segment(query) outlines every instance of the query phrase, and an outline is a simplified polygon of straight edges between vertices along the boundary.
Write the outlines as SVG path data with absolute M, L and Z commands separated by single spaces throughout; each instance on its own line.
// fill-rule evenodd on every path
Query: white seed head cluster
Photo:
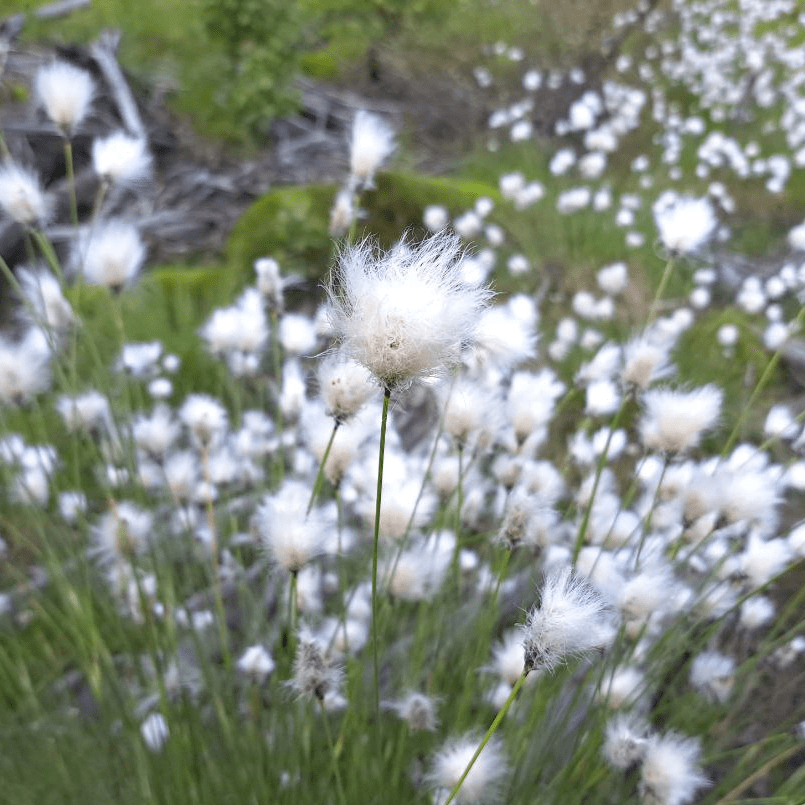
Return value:
M 583 579 L 575 574 L 571 567 L 565 566 L 553 571 L 546 579 L 541 594 L 539 606 L 530 611 L 522 628 L 525 669 L 551 671 L 572 657 L 580 656 L 605 647 L 614 636 L 607 606 L 599 594 Z
M 503 783 L 509 771 L 508 763 L 499 736 L 494 736 L 486 745 L 467 775 L 453 800 L 458 805 L 484 805 L 495 802 L 499 797 Z M 433 803 L 443 803 L 452 789 L 458 782 L 480 743 L 478 736 L 468 735 L 450 741 L 434 755 L 428 777 L 431 786 L 436 789 Z
M 134 137 L 121 130 L 105 137 L 94 140 L 92 147 L 92 161 L 95 172 L 100 178 L 114 185 L 123 186 L 136 184 L 147 179 L 151 171 L 152 159 L 146 141 L 141 137 Z
M 352 178 L 357 185 L 371 186 L 375 173 L 386 159 L 391 155 L 395 147 L 393 129 L 379 116 L 364 110 L 359 110 L 355 115 L 351 134 L 350 167 Z
M 293 675 L 288 684 L 299 696 L 324 702 L 329 697 L 337 693 L 340 687 L 343 674 L 339 666 L 332 663 L 325 653 L 325 648 L 307 628 L 301 628 L 299 634 L 293 669 Z
M 640 423 L 641 436 L 645 446 L 669 453 L 682 453 L 697 446 L 704 432 L 711 428 L 717 423 L 721 408 L 722 392 L 712 384 L 689 392 L 669 389 L 653 389 L 646 392 L 643 397 L 645 411 Z
M 358 413 L 366 402 L 377 393 L 377 387 L 367 369 L 362 365 L 336 352 L 324 358 L 318 365 L 318 378 L 320 391 L 327 415 L 340 422 L 346 421 Z
M 317 510 L 313 510 L 308 517 L 306 512 L 310 491 L 306 485 L 290 479 L 284 483 L 276 493 L 265 497 L 256 514 L 257 531 L 260 541 L 269 558 L 289 572 L 295 573 L 315 557 L 324 552 L 327 536 L 328 520 Z
M 697 739 L 687 738 L 674 733 L 668 733 L 662 736 L 652 736 L 648 741 L 641 767 L 641 778 L 639 788 L 643 805 L 684 805 L 692 801 L 696 791 L 707 784 L 707 779 L 699 768 L 700 747 Z
M 44 269 L 35 270 L 25 269 L 18 269 L 17 277 L 25 299 L 30 307 L 30 315 L 33 319 L 34 323 L 47 329 L 58 335 L 65 333 L 73 323 L 75 318 L 71 305 L 64 296 L 59 282 L 53 274 Z
M 36 93 L 49 118 L 66 134 L 72 134 L 81 123 L 88 111 L 94 95 L 95 87 L 91 75 L 86 71 L 66 62 L 58 61 L 39 70 L 35 82 Z
M 689 254 L 698 251 L 712 236 L 718 224 L 710 201 L 706 198 L 681 197 L 668 190 L 658 199 L 653 208 L 654 216 L 660 239 L 667 250 L 671 253 Z
M 12 162 L 7 162 L 0 170 L 0 206 L 13 220 L 22 225 L 30 227 L 43 224 L 49 219 L 52 207 L 51 200 L 44 192 L 40 184 L 39 178 L 34 171 L 20 166 Z
M 146 249 L 136 226 L 121 219 L 110 219 L 82 232 L 73 255 L 74 264 L 82 274 L 87 283 L 106 286 L 116 292 L 131 284 L 139 272 L 145 259 Z
M 385 254 L 377 254 L 369 242 L 364 242 L 343 252 L 327 288 L 330 301 L 330 320 L 346 354 L 365 367 L 388 389 L 409 385 L 413 380 L 438 373 L 459 360 L 462 347 L 472 339 L 477 318 L 490 296 L 490 291 L 465 285 L 460 279 L 461 247 L 459 239 L 449 234 L 436 234 L 414 247 L 402 241 Z

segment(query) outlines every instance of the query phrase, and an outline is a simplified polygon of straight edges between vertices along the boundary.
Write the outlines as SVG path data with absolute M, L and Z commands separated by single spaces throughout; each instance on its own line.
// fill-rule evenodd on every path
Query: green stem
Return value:
M 387 422 L 390 397 L 390 387 L 385 387 L 381 423 L 376 500 L 373 540 L 372 569 L 372 631 L 375 695 L 375 713 L 379 730 L 379 672 L 378 649 L 377 585 L 378 553 L 381 510 L 382 485 Z M 381 750 L 378 740 L 378 752 Z
M 520 689 L 524 683 L 529 673 L 529 669 L 525 668 L 513 687 L 509 696 L 498 712 L 464 771 L 444 803 L 444 805 L 448 805 L 457 795 L 463 783 L 482 751 L 494 734 L 513 703 Z
M 721 453 L 722 457 L 726 457 L 735 445 L 749 412 L 753 409 L 754 404 L 768 383 L 781 360 L 782 350 L 782 345 L 773 355 L 767 364 L 752 393 L 749 400 L 742 410 L 734 427 Z M 802 306 L 796 318 L 792 330 L 799 330 L 805 318 L 805 306 Z
M 646 538 L 650 530 L 654 512 L 658 504 L 663 482 L 669 463 L 667 456 L 664 456 L 662 469 L 657 484 L 653 498 L 651 507 L 645 518 L 642 529 L 640 541 L 637 547 L 634 563 L 635 571 L 637 570 L 641 553 L 645 543 Z
M 597 491 L 606 462 L 612 438 L 617 429 L 628 401 L 628 397 L 624 396 L 618 409 L 609 427 L 609 431 L 604 448 L 598 460 L 592 489 L 585 510 L 582 522 L 575 543 L 573 553 L 573 564 L 577 560 L 585 539 Z
M 460 571 L 459 567 L 460 545 L 461 519 L 461 512 L 463 504 L 462 486 L 463 478 L 463 446 L 460 442 L 457 447 L 459 464 L 457 492 L 457 506 L 456 508 L 454 533 L 455 539 L 455 546 L 453 560 L 453 572 L 456 583 L 456 589 L 460 591 Z
M 70 210 L 71 221 L 74 227 L 78 225 L 78 212 L 73 156 L 72 144 L 69 138 L 65 138 L 64 144 L 64 148 L 66 171 L 66 175 L 68 182 Z
M 323 700 L 319 700 L 324 728 L 331 756 L 333 772 L 336 783 L 336 789 L 340 805 L 347 805 L 347 802 L 342 783 L 336 750 L 332 738 L 329 722 L 329 717 L 324 707 Z
M 327 461 L 333 444 L 336 433 L 342 420 L 336 419 L 327 445 L 323 456 L 320 463 L 318 471 L 307 507 L 306 515 L 309 515 L 324 479 L 325 467 Z
M 295 654 L 296 632 L 296 613 L 297 585 L 298 571 L 293 570 L 290 575 L 288 606 L 288 640 L 289 654 L 292 658 Z
M 63 290 L 66 286 L 66 282 L 63 270 L 51 243 L 40 230 L 33 229 L 31 232 L 33 238 L 36 242 L 40 250 L 57 277 Z
M 93 230 L 109 187 L 109 183 L 107 179 L 103 179 L 99 185 L 94 201 L 90 222 L 90 233 Z
M 663 296 L 674 265 L 674 259 L 672 255 L 667 262 L 656 293 L 650 308 L 647 320 L 647 325 L 651 324 L 657 314 L 658 310 L 659 304 Z

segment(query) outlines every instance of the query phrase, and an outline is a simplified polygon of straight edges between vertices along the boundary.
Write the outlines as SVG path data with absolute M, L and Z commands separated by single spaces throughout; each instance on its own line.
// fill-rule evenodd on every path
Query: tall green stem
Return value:
M 68 184 L 71 221 L 74 227 L 78 225 L 78 213 L 74 166 L 72 145 L 69 138 L 65 138 L 64 146 L 66 173 Z
M 660 302 L 664 294 L 668 282 L 674 266 L 674 259 L 672 255 L 667 262 L 659 285 L 648 314 L 647 325 L 652 323 L 658 312 Z
M 451 791 L 444 805 L 449 805 L 450 802 L 454 800 L 470 771 L 483 750 L 494 734 L 513 703 L 520 689 L 524 683 L 529 673 L 529 669 L 525 668 L 513 687 L 509 696 L 498 712 L 468 764 L 458 781 Z
M 323 700 L 319 700 L 323 724 L 331 755 L 333 772 L 336 784 L 336 788 L 339 802 L 339 805 L 347 805 L 347 802 L 342 783 L 335 744 L 333 742 L 329 721 L 329 716 L 324 706 Z
M 390 388 L 385 387 L 384 394 L 381 423 L 377 484 L 374 530 L 373 539 L 372 572 L 372 631 L 375 695 L 375 712 L 379 731 L 379 672 L 378 649 L 377 584 L 378 552 L 380 525 L 382 488 L 385 446 L 388 412 L 390 397 Z
M 624 396 L 618 409 L 609 427 L 609 431 L 604 448 L 598 460 L 593 485 L 574 547 L 573 556 L 573 562 L 575 563 L 583 546 L 589 524 L 591 513 L 604 467 L 605 467 L 612 438 L 619 425 L 629 397 Z
M 770 380 L 781 359 L 782 353 L 782 345 L 775 352 L 767 364 L 752 393 L 749 400 L 742 410 L 730 435 L 725 444 L 721 453 L 722 457 L 727 456 L 735 445 L 748 414 L 754 407 L 755 402 Z M 805 306 L 802 306 L 796 318 L 792 330 L 795 332 L 799 330 L 805 318 Z
M 307 507 L 306 515 L 309 515 L 315 500 L 318 495 L 324 476 L 326 463 L 328 459 L 337 431 L 342 421 L 336 418 L 331 435 L 320 463 L 318 471 Z

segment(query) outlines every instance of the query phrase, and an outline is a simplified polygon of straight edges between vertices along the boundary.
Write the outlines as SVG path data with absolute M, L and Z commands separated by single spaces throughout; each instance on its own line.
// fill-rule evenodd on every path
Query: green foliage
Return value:
M 234 228 L 227 245 L 227 259 L 233 273 L 243 283 L 252 280 L 254 260 L 270 255 L 278 260 L 285 271 L 299 274 L 315 282 L 325 277 L 333 251 L 333 244 L 327 233 L 329 214 L 337 190 L 334 186 L 315 186 L 283 188 L 271 192 L 257 202 L 243 215 Z M 432 178 L 389 172 L 379 174 L 376 179 L 377 188 L 365 194 L 361 204 L 366 214 L 359 222 L 357 236 L 373 235 L 384 248 L 397 241 L 403 232 L 410 232 L 414 238 L 423 236 L 422 216 L 425 207 L 431 204 L 442 204 L 454 215 L 472 206 L 476 198 L 483 195 L 498 195 L 494 189 L 479 182 Z
M 227 92 L 224 103 L 231 104 L 232 111 L 248 130 L 256 131 L 276 117 L 286 114 L 294 108 L 296 99 L 290 83 L 300 67 L 300 50 L 302 17 L 298 2 L 283 0 L 204 0 L 203 9 L 204 24 L 210 39 L 221 46 L 225 57 L 224 63 Z

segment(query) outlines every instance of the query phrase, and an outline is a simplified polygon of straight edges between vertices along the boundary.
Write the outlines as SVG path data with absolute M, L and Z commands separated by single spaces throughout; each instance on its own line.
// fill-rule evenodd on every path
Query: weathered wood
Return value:
M 38 8 L 33 12 L 36 19 L 52 19 L 68 15 L 78 10 L 91 6 L 91 0 L 56 0 L 58 1 Z
M 95 43 L 90 44 L 90 52 L 102 73 L 119 111 L 125 127 L 131 135 L 146 138 L 146 132 L 135 100 L 116 57 L 120 39 L 120 31 L 104 31 Z

